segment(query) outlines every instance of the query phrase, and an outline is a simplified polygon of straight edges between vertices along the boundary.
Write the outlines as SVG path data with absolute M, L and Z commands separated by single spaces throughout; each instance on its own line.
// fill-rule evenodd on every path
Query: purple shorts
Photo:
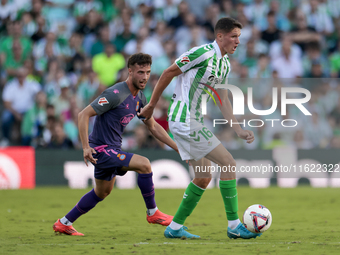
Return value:
M 97 160 L 97 164 L 94 164 L 95 167 L 94 176 L 97 179 L 110 181 L 117 175 L 123 176 L 127 172 L 120 169 L 123 167 L 128 167 L 131 159 L 134 154 L 122 151 L 120 148 L 114 148 L 113 146 L 103 145 L 99 146 L 91 144 L 89 145 L 95 149 L 97 153 L 92 155 Z

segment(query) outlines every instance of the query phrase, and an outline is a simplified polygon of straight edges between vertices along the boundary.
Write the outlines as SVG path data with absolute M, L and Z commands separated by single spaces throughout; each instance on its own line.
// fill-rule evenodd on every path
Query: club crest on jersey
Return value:
M 99 105 L 103 106 L 104 104 L 108 104 L 109 102 L 105 97 L 101 97 L 98 102 Z
M 137 101 L 137 104 L 135 110 L 138 111 L 139 109 L 139 101 Z
M 119 90 L 115 89 L 112 91 L 116 94 L 119 93 Z
M 182 63 L 189 63 L 190 61 L 190 59 L 186 56 L 182 57 L 183 58 L 179 61 Z
M 117 156 L 121 161 L 125 160 L 126 156 L 125 154 L 120 154 L 120 152 Z

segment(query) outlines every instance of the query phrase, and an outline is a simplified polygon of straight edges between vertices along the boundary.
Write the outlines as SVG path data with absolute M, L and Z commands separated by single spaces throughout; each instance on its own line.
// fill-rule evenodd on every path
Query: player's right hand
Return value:
M 93 148 L 89 147 L 84 149 L 83 148 L 83 153 L 84 161 L 87 167 L 88 165 L 88 161 L 89 161 L 94 164 L 98 163 L 97 162 L 97 159 L 94 159 L 92 155 L 92 154 L 96 154 L 96 152 Z
M 140 117 L 144 117 L 145 119 L 146 120 L 147 120 L 151 118 L 153 113 L 154 107 L 153 107 L 149 104 L 147 104 L 147 105 L 143 107 L 140 111 L 140 113 L 137 113 L 137 115 L 140 119 Z

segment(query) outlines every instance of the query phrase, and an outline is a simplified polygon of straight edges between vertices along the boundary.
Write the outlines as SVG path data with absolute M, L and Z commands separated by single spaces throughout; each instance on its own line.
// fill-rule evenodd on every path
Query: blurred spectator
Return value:
M 178 15 L 178 4 L 182 1 L 178 0 L 158 0 L 160 1 L 155 1 L 155 5 L 156 13 L 155 13 L 157 20 L 164 20 L 165 22 L 169 22 L 170 20 Z
M 81 34 L 84 36 L 84 40 L 83 45 L 85 53 L 88 55 L 90 54 L 92 46 L 96 39 L 96 34 L 98 34 L 101 26 L 100 15 L 99 17 L 98 13 L 93 10 L 92 10 L 86 15 L 86 19 L 84 24 L 81 24 L 77 26 L 76 32 Z
M 156 148 L 160 148 L 159 144 L 155 138 L 149 134 L 147 129 L 145 125 L 139 125 L 134 129 L 134 133 L 136 140 L 136 149 L 141 149 Z
M 313 43 L 309 43 L 306 47 L 306 53 L 303 57 L 302 60 L 303 64 L 304 74 L 306 78 L 318 78 L 327 77 L 329 73 L 329 60 L 322 54 L 320 45 L 316 42 L 311 42 Z M 312 75 L 313 71 L 313 67 L 317 69 L 319 65 L 322 70 L 318 71 L 319 74 L 315 76 L 316 73 Z
M 309 43 L 313 42 L 317 42 L 321 40 L 320 36 L 313 27 L 308 26 L 307 23 L 306 18 L 304 14 L 300 12 L 300 13 L 297 14 L 297 20 L 296 22 L 297 26 L 292 29 L 290 34 L 293 41 L 301 47 L 302 51 L 306 51 L 306 45 Z
M 53 129 L 51 140 L 49 144 L 48 143 L 47 148 L 54 149 L 73 149 L 74 147 L 73 143 L 72 142 L 66 135 L 63 128 L 63 124 L 59 121 L 57 121 L 54 125 L 52 131 Z
M 310 26 L 314 28 L 317 32 L 325 34 L 329 34 L 333 32 L 334 30 L 334 26 L 331 18 L 327 10 L 320 5 L 319 0 L 311 0 L 304 6 L 303 10 L 307 17 L 307 21 Z
M 249 76 L 253 78 L 270 78 L 271 76 L 271 70 L 269 65 L 270 63 L 269 57 L 268 56 L 264 54 L 260 54 L 258 58 L 258 61 L 256 66 L 252 67 L 249 71 Z
M 92 66 L 93 64 L 93 69 L 98 75 L 98 77 L 101 83 L 106 86 L 111 86 L 116 82 L 117 74 L 119 70 L 124 68 L 125 66 L 125 60 L 122 54 L 118 53 L 115 52 L 115 47 L 111 44 L 106 44 L 105 47 L 105 52 L 98 54 L 93 57 Z
M 322 66 L 319 60 L 313 60 L 311 64 L 311 68 L 310 73 L 309 73 L 304 77 L 309 78 L 326 78 L 327 76 L 323 71 Z
M 27 73 L 28 73 L 27 77 L 29 80 L 33 80 L 40 83 L 41 82 L 41 78 L 36 72 L 34 68 L 34 63 L 32 59 L 26 59 L 23 66 L 27 69 Z
M 70 84 L 66 77 L 64 76 L 65 77 L 61 77 L 58 83 L 60 89 L 60 93 L 59 95 L 55 95 L 51 98 L 50 103 L 54 106 L 55 110 L 55 116 L 60 118 L 62 120 L 67 120 L 71 118 L 70 111 L 71 110 L 70 103 L 71 97 L 71 93 L 69 88 Z
M 14 121 L 20 125 L 24 114 L 33 106 L 34 102 L 35 95 L 40 91 L 40 84 L 32 80 L 27 79 L 27 70 L 24 68 L 19 68 L 17 72 L 17 78 L 13 79 L 14 80 L 8 82 L 5 86 L 2 97 L 5 109 L 2 114 L 2 131 L 4 139 L 4 144 L 8 143 L 11 139 L 11 131 Z
M 6 71 L 7 75 L 7 79 L 10 79 L 17 75 L 18 69 L 18 68 L 22 67 L 26 58 L 26 57 L 23 53 L 22 48 L 20 43 L 18 40 L 14 41 L 13 40 L 12 48 L 11 52 L 5 55 L 4 60 L 4 67 Z
M 16 8 L 14 3 L 7 0 L 1 0 L 0 3 L 0 21 L 10 20 L 14 20 L 16 17 Z
M 31 37 L 35 32 L 36 28 L 36 24 L 33 19 L 33 18 L 29 12 L 26 12 L 22 14 L 23 28 L 23 35 L 29 37 Z
M 54 109 L 55 108 L 51 105 L 48 105 L 47 110 L 47 121 L 45 129 L 43 131 L 43 139 L 42 143 L 37 147 L 46 147 L 51 141 L 54 127 L 57 121 L 54 115 L 49 115 L 48 112 L 52 110 L 50 109 Z
M 56 39 L 57 39 L 56 35 L 53 31 L 49 31 L 46 35 L 46 37 L 40 40 L 34 45 L 33 50 L 33 55 L 36 59 L 40 59 L 45 57 L 46 48 L 50 48 L 52 51 L 53 56 L 55 56 L 57 57 L 61 55 L 61 48 L 59 44 Z
M 183 1 L 178 5 L 178 15 L 170 20 L 168 24 L 171 28 L 176 29 L 177 29 L 183 25 L 184 25 L 185 16 L 190 12 L 190 10 L 187 2 Z
M 311 141 L 305 138 L 303 131 L 299 130 L 297 130 L 294 135 L 293 145 L 295 145 L 297 149 L 312 149 L 313 147 L 313 145 Z
M 136 36 L 135 34 L 131 32 L 130 28 L 131 24 L 130 19 L 128 22 L 124 23 L 124 28 L 123 32 L 117 35 L 114 41 L 114 45 L 116 46 L 117 52 L 122 52 L 126 44 L 131 40 L 132 40 L 136 38 Z
M 36 18 L 36 29 L 34 33 L 32 34 L 31 39 L 34 42 L 36 42 L 40 40 L 46 36 L 47 28 L 45 20 L 41 15 Z
M 332 136 L 332 130 L 329 124 L 325 119 L 320 117 L 318 113 L 314 112 L 312 114 L 311 121 L 308 122 L 308 124 L 304 125 L 304 135 L 305 133 L 307 139 L 313 144 L 313 147 L 318 147 L 325 148 L 329 143 Z
M 268 28 L 260 34 L 262 39 L 270 44 L 274 41 L 278 40 L 280 37 L 281 30 L 278 29 L 276 23 L 276 19 L 274 11 L 271 11 L 267 14 Z
M 291 35 L 290 35 L 287 33 L 282 33 L 280 37 L 280 40 L 277 40 L 271 43 L 269 50 L 269 55 L 272 60 L 275 59 L 281 55 L 282 53 L 283 44 L 289 44 L 291 45 L 290 48 L 291 53 L 289 54 L 294 58 L 296 58 L 301 59 L 303 54 L 303 53 L 301 49 L 297 44 L 293 43 Z
M 186 1 L 188 4 L 189 9 L 198 19 L 203 20 L 205 14 L 205 10 L 211 6 L 212 2 L 212 0 L 186 0 Z
M 23 121 L 21 127 L 22 144 L 27 146 L 32 145 L 36 147 L 41 143 L 40 139 L 42 138 L 44 127 L 45 129 L 47 118 L 46 108 L 47 104 L 47 99 L 46 95 L 42 90 L 36 94 L 36 101 L 33 107 L 26 112 L 23 118 Z
M 138 39 L 133 39 L 128 42 L 125 46 L 124 49 L 124 53 L 128 55 L 131 55 L 138 52 L 141 52 L 149 54 L 153 57 L 159 57 L 163 55 L 164 51 L 163 47 L 158 37 L 152 36 L 150 36 L 148 27 L 141 27 L 138 33 L 137 38 Z M 137 48 L 140 47 L 140 49 Z
M 69 81 L 65 75 L 65 71 L 63 69 L 59 68 L 56 69 L 58 70 L 54 70 L 52 69 L 50 70 L 56 73 L 51 73 L 50 81 L 46 82 L 44 89 L 46 94 L 47 94 L 48 102 L 51 103 L 52 99 L 58 97 L 61 93 L 61 87 L 66 87 L 70 86 Z M 53 64 L 49 67 L 54 68 L 54 64 Z
M 102 13 L 103 9 L 102 2 L 100 1 L 88 0 L 84 0 L 82 1 L 77 1 L 74 6 L 74 15 L 76 18 L 78 23 L 81 24 L 85 23 L 86 15 L 92 10 L 94 10 L 99 13 Z
M 330 57 L 330 60 L 331 76 L 335 78 L 340 78 L 340 39 L 338 42 L 336 53 L 335 51 Z
M 7 27 L 11 30 L 8 31 L 8 36 L 4 37 L 0 42 L 0 54 L 7 54 L 11 52 L 12 46 L 14 41 L 18 41 L 20 44 L 23 56 L 25 58 L 31 54 L 32 45 L 31 40 L 26 37 L 22 36 L 22 29 L 21 22 L 19 21 L 14 21 L 11 26 Z
M 264 16 L 265 17 L 266 16 L 269 10 L 268 5 L 262 0 L 255 0 L 244 9 L 244 13 L 249 21 L 252 21 L 260 30 L 261 28 L 261 22 Z
M 97 41 L 92 45 L 91 52 L 91 56 L 93 56 L 100 53 L 104 52 L 104 48 L 106 44 L 111 43 L 113 44 L 113 42 L 110 42 L 109 34 L 109 30 L 108 26 L 102 26 L 99 32 L 99 37 Z
M 96 93 L 98 89 L 100 84 L 96 73 L 92 70 L 94 69 L 88 69 L 87 71 L 86 69 L 87 76 L 85 77 L 81 80 L 77 90 L 77 95 L 81 102 L 82 102 L 82 106 L 85 107 L 92 102 L 95 98 L 97 94 Z
M 167 41 L 164 45 L 165 54 L 157 58 L 155 58 L 153 59 L 153 63 L 151 67 L 151 70 L 152 74 L 156 74 L 161 75 L 163 71 L 171 65 L 171 57 L 175 55 L 176 51 L 176 43 L 175 45 L 174 41 Z
M 302 64 L 301 59 L 292 55 L 292 49 L 291 51 L 292 44 L 292 40 L 291 42 L 290 38 L 286 37 L 282 44 L 282 50 L 280 55 L 272 61 L 272 65 L 273 69 L 274 70 L 278 72 L 278 77 L 281 78 L 293 78 L 302 77 L 303 73 Z
M 64 123 L 63 128 L 66 135 L 72 142 L 74 147 L 79 149 L 82 148 L 79 139 L 78 134 L 78 115 L 80 111 L 80 110 L 77 105 L 76 98 L 74 97 L 73 96 L 70 100 L 70 118 L 64 121 Z
M 44 6 L 43 5 L 43 1 L 41 0 L 32 0 L 30 11 L 30 13 L 33 18 L 33 19 L 37 20 L 38 17 L 43 15 L 42 11 Z

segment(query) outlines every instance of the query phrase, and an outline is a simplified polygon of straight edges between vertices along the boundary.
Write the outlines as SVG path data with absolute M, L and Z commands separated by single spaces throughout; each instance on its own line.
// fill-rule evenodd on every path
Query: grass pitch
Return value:
M 30 190 L 0 190 L 0 254 L 146 254 L 281 254 L 340 254 L 340 238 L 339 189 L 320 189 L 305 187 L 301 187 L 293 189 L 271 188 L 265 189 L 253 189 L 245 187 L 238 187 L 239 201 L 239 216 L 242 217 L 242 213 L 249 205 L 257 203 L 263 204 L 271 210 L 273 221 L 271 228 L 259 238 L 248 240 L 230 240 L 226 234 L 227 223 L 222 200 L 218 189 L 207 190 L 193 213 L 187 220 L 186 225 L 192 233 L 201 235 L 202 239 L 198 240 L 182 240 L 166 239 L 163 235 L 164 227 L 157 225 L 149 225 L 146 220 L 145 208 L 143 200 L 139 190 L 113 190 L 110 196 L 96 206 L 93 210 L 79 218 L 74 225 L 77 230 L 85 234 L 84 238 L 62 235 L 55 235 L 52 229 L 53 223 L 67 213 L 87 190 L 73 190 L 66 188 L 49 188 Z M 156 199 L 158 207 L 165 213 L 174 214 L 180 204 L 184 190 L 156 190 Z

